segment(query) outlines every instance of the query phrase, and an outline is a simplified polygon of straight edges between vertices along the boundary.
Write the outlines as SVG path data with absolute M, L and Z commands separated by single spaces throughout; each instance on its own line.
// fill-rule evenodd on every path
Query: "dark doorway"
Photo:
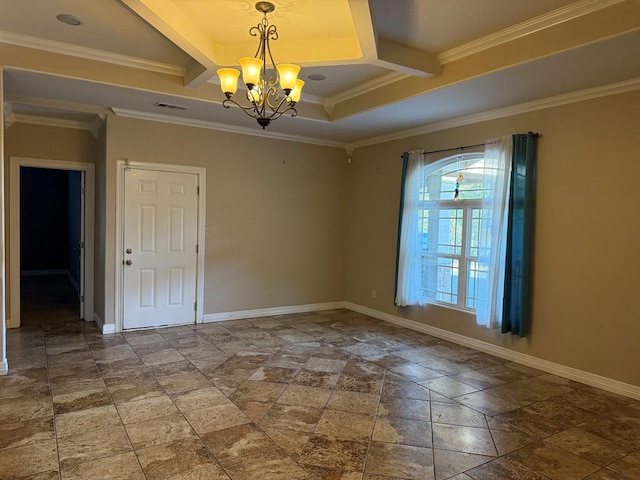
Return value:
M 80 318 L 79 298 L 81 277 L 80 272 L 80 246 L 82 231 L 81 215 L 82 175 L 80 171 L 25 167 L 20 168 L 20 247 L 21 299 L 22 322 L 26 325 L 36 323 L 41 324 L 46 317 L 46 322 L 67 321 Z

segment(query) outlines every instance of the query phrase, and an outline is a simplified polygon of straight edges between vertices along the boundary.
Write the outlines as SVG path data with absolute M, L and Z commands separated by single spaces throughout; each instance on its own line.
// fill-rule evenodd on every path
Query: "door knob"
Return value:
M 132 265 L 133 261 L 132 263 L 132 260 L 128 259 L 125 262 L 125 264 L 129 266 Z
M 132 253 L 132 249 L 131 248 L 127 248 L 126 251 L 127 254 L 131 254 Z

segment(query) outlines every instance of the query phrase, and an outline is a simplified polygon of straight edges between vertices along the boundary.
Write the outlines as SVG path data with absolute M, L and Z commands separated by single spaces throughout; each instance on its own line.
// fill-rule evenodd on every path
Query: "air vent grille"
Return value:
M 161 108 L 172 110 L 178 110 L 183 111 L 188 109 L 188 107 L 172 104 L 161 102 L 156 102 L 155 105 L 156 107 Z

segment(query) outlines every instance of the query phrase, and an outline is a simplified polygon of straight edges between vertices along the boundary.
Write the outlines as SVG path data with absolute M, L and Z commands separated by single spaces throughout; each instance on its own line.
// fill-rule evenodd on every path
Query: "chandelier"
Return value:
M 235 105 L 241 109 L 249 116 L 257 120 L 258 124 L 264 129 L 274 120 L 287 113 L 293 117 L 297 115 L 295 105 L 299 100 L 304 81 L 297 78 L 300 66 L 292 64 L 277 64 L 273 61 L 269 41 L 278 39 L 277 26 L 269 24 L 266 14 L 274 11 L 275 7 L 272 3 L 260 1 L 255 4 L 256 9 L 265 15 L 258 25 L 250 28 L 249 35 L 259 37 L 259 45 L 254 57 L 246 57 L 239 59 L 242 70 L 242 76 L 247 89 L 246 97 L 250 105 L 244 106 L 231 98 L 237 89 L 237 81 L 240 74 L 238 70 L 230 68 L 222 68 L 216 71 L 220 79 L 221 88 L 226 97 L 222 104 L 226 108 L 230 108 L 230 104 Z M 271 63 L 275 76 L 268 76 L 267 67 L 267 60 Z

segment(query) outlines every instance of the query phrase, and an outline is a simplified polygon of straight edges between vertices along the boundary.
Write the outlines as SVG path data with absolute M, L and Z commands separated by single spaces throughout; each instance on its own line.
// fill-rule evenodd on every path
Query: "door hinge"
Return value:
M 85 297 L 83 296 L 85 295 L 81 295 L 80 297 L 80 301 L 83 302 L 84 302 Z
M 199 195 L 200 193 L 200 188 L 198 185 L 196 188 L 196 194 Z
M 197 302 L 194 302 L 194 311 L 197 311 Z
M 80 248 L 83 249 L 85 248 L 85 242 L 83 241 L 84 242 L 80 242 Z
M 199 246 L 197 243 L 195 247 L 195 252 L 198 253 L 199 253 Z

